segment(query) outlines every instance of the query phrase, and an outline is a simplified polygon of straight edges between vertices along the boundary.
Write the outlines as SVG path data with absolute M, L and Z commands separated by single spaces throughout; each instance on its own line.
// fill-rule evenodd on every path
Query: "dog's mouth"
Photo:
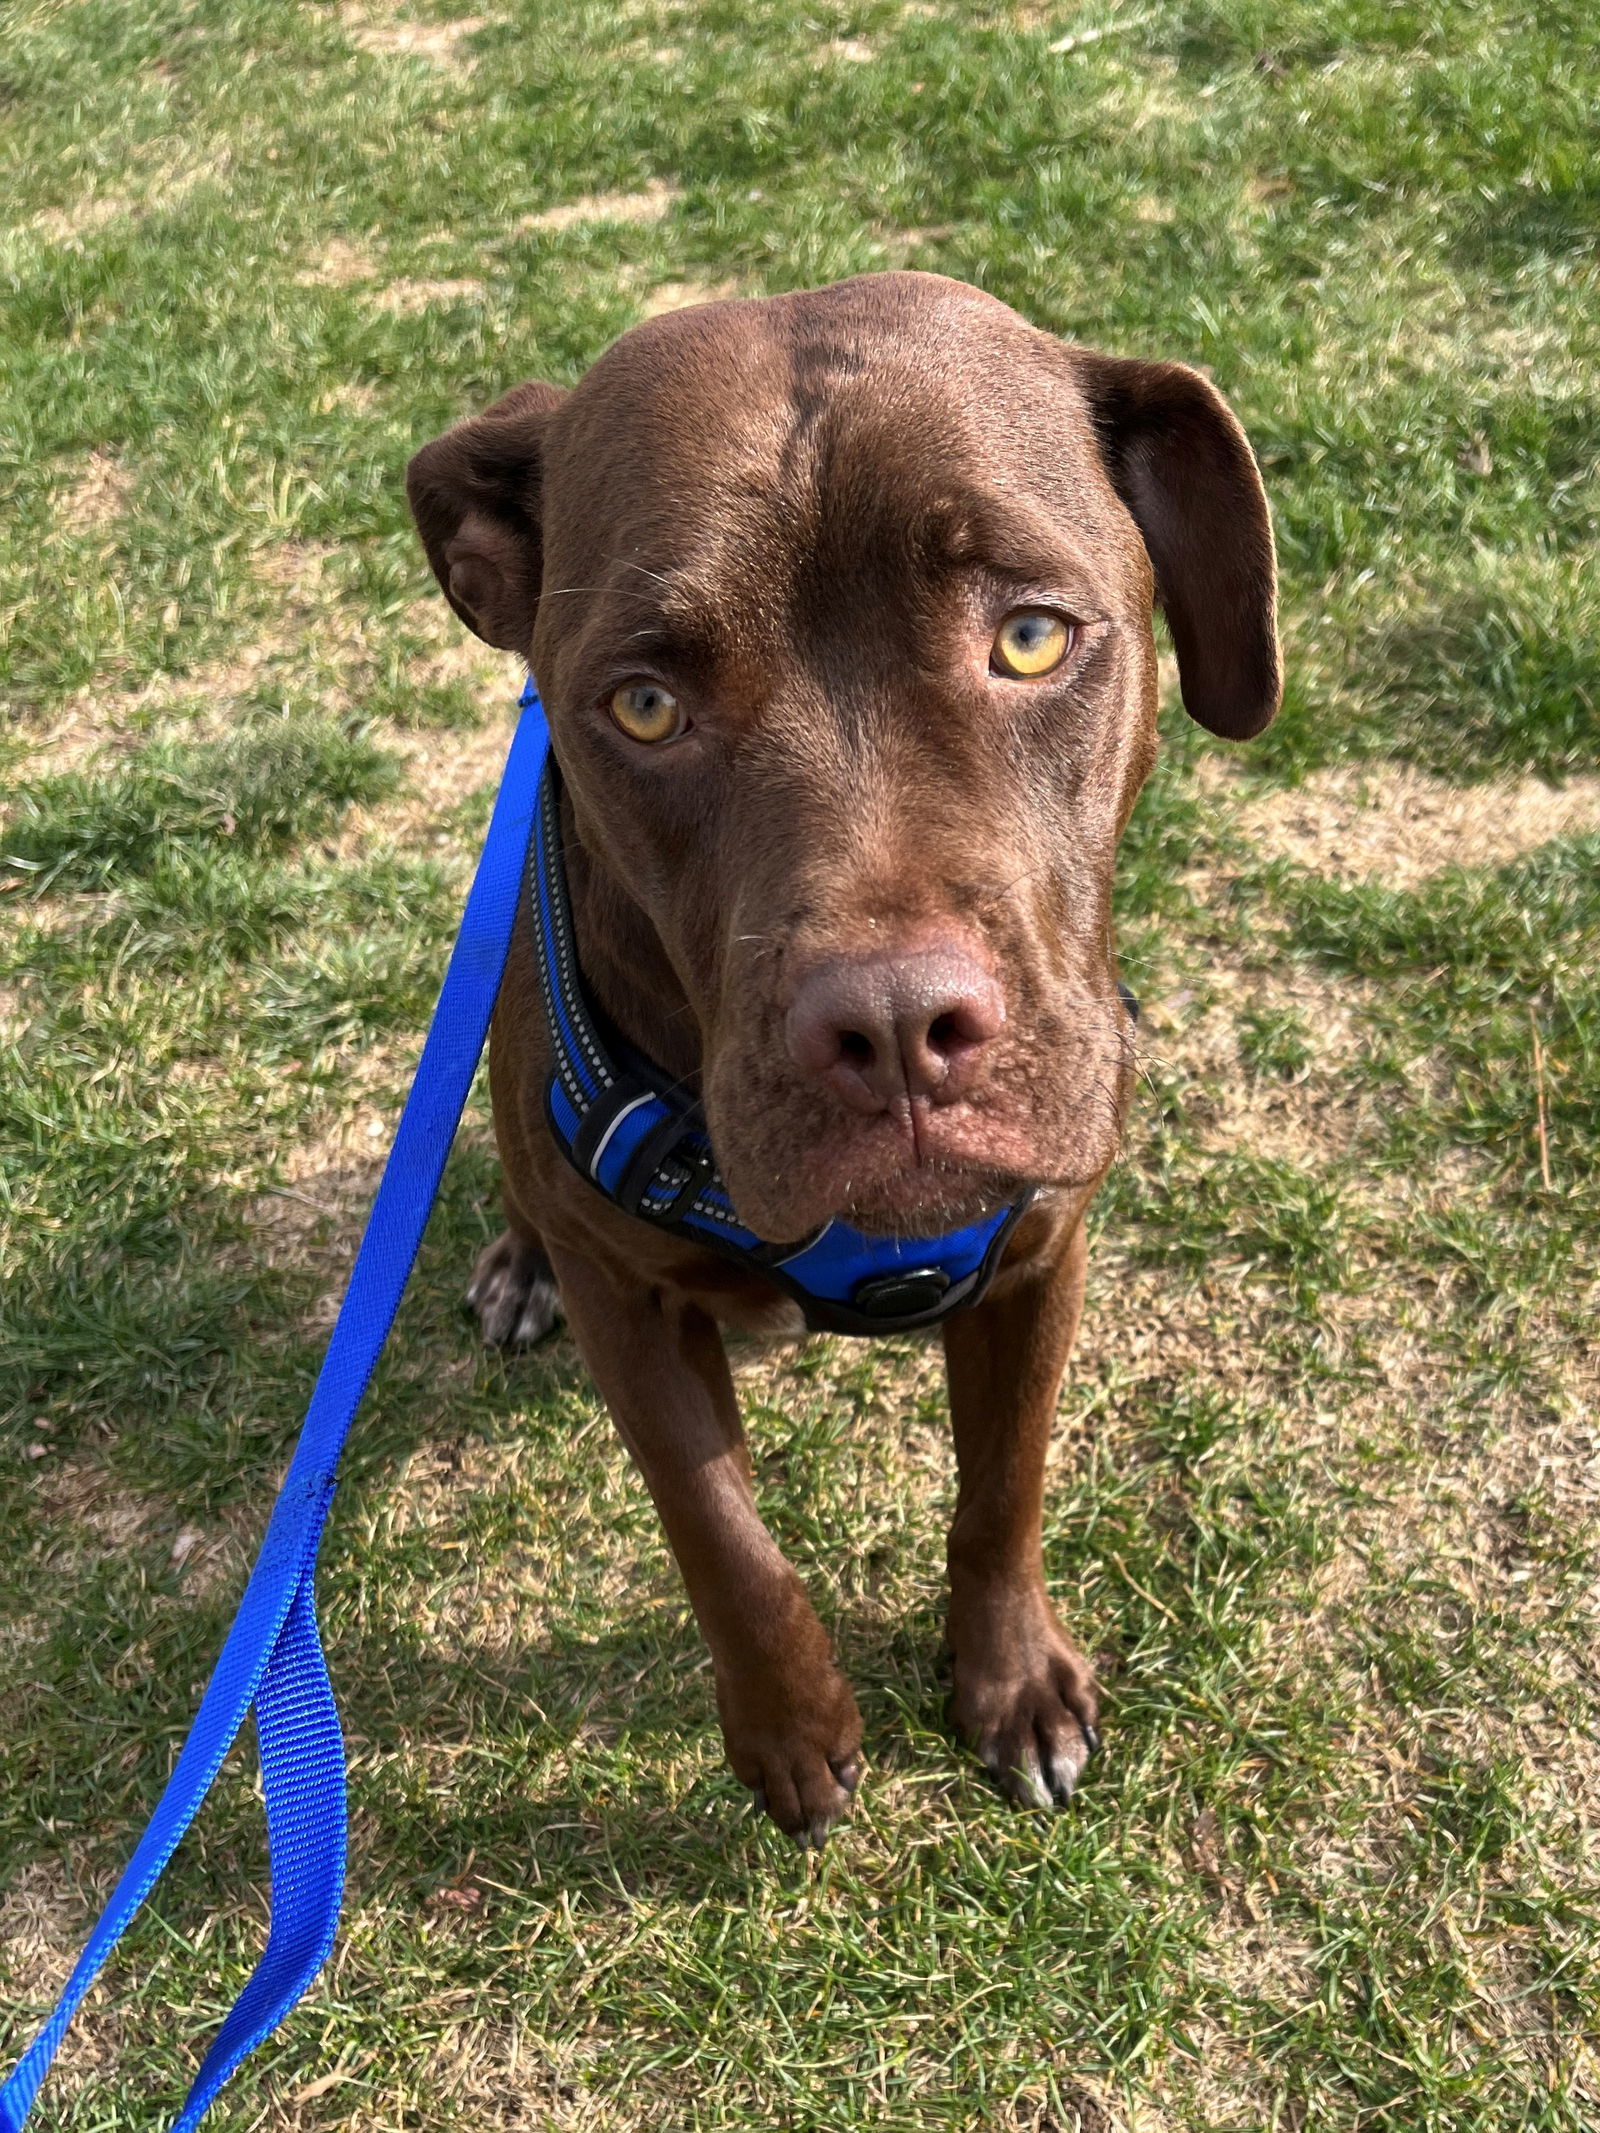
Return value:
M 911 1239 L 940 1237 L 989 1218 L 1019 1198 L 1028 1188 L 1025 1180 L 1003 1173 L 933 1163 L 865 1183 L 847 1196 L 836 1217 L 866 1235 Z
M 835 1220 L 871 1236 L 934 1240 L 991 1218 L 1034 1189 L 1081 1187 L 1099 1179 L 1116 1151 L 1129 1077 L 1125 1069 L 1109 1081 L 1090 1057 L 1091 1074 L 1063 1074 L 1051 1083 L 1022 1066 L 992 1077 L 969 1098 L 900 1097 L 873 1116 L 821 1105 L 813 1095 L 791 1105 L 780 1085 L 763 1106 L 742 1101 L 728 1118 L 713 1113 L 711 1124 L 726 1184 L 740 1220 L 764 1240 L 796 1242 Z
M 1038 1174 L 1021 1135 L 972 1134 L 969 1146 L 928 1143 L 886 1117 L 870 1128 L 832 1135 L 810 1147 L 767 1193 L 746 1187 L 736 1175 L 728 1180 L 742 1219 L 764 1236 L 793 1241 L 836 1219 L 868 1235 L 910 1239 L 936 1239 L 993 1216 L 1036 1185 L 1058 1181 Z

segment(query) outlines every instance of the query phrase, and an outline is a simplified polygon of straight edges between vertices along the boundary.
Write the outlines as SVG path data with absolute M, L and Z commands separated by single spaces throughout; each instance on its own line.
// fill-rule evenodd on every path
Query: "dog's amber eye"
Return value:
M 678 701 L 672 693 L 654 682 L 639 681 L 619 687 L 610 698 L 610 713 L 617 726 L 632 739 L 645 744 L 656 744 L 675 738 L 683 729 L 683 718 Z
M 1057 614 L 1041 609 L 1020 609 L 1006 616 L 997 632 L 991 652 L 991 663 L 998 672 L 1018 678 L 1036 678 L 1052 672 L 1061 662 L 1072 644 L 1073 627 Z

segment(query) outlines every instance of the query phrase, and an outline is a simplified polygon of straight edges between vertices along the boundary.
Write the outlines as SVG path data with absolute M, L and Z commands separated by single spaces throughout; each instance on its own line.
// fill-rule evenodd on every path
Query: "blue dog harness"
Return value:
M 834 1220 L 796 1244 L 766 1244 L 738 1221 L 718 1172 L 700 1103 L 617 1036 L 602 1037 L 600 1015 L 584 994 L 561 854 L 559 775 L 552 756 L 545 767 L 529 860 L 527 899 L 554 1062 L 546 1091 L 546 1113 L 556 1142 L 573 1167 L 619 1209 L 701 1246 L 710 1246 L 795 1297 L 811 1330 L 870 1335 L 926 1328 L 981 1296 L 992 1278 L 1012 1229 L 1032 1198 L 1026 1193 L 995 1214 L 941 1237 L 926 1239 L 873 1238 Z
M 255 1720 L 271 1869 L 271 1918 L 265 1951 L 206 2052 L 173 2132 L 191 2133 L 234 2069 L 276 2027 L 309 1986 L 333 1945 L 343 1893 L 347 1789 L 341 1731 L 315 1617 L 314 1570 L 344 1443 L 400 1303 L 485 1039 L 520 904 L 531 904 L 543 992 L 557 1056 L 547 1099 L 551 1123 L 566 1157 L 616 1204 L 646 1220 L 732 1255 L 798 1297 L 812 1325 L 861 1334 L 927 1325 L 982 1293 L 1025 1200 L 946 1238 L 904 1243 L 868 1238 L 835 1223 L 790 1248 L 765 1245 L 737 1222 L 716 1171 L 699 1106 L 620 1043 L 602 1043 L 600 1019 L 582 994 L 560 854 L 558 797 L 544 711 L 530 679 L 473 885 L 423 1049 L 296 1447 L 242 1600 L 193 1724 L 149 1823 L 47 2021 L 0 2088 L 0 2133 L 20 2133 L 77 2007 L 156 1883 L 203 1801 L 248 1714 Z

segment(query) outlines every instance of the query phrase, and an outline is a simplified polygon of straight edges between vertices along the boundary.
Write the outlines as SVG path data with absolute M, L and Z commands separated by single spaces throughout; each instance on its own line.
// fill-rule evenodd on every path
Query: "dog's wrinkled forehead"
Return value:
M 1055 346 L 991 300 L 963 290 L 944 318 L 878 316 L 869 336 L 843 307 L 795 297 L 760 306 L 729 305 L 668 317 L 627 335 L 587 376 L 552 422 L 545 476 L 546 591 L 560 601 L 565 584 L 600 587 L 666 629 L 740 634 L 767 626 L 796 630 L 872 600 L 907 595 L 944 573 L 987 566 L 1023 579 L 1068 577 L 1085 596 L 1147 610 L 1150 592 L 1142 547 L 1101 465 L 1088 413 Z
M 988 604 L 1012 587 L 1087 621 L 1136 622 L 1147 637 L 1152 598 L 1170 627 L 1186 708 L 1214 733 L 1244 739 L 1272 718 L 1280 692 L 1272 534 L 1265 496 L 1243 430 L 1209 380 L 1180 364 L 1101 354 L 1045 335 L 986 293 L 931 275 L 888 272 L 800 294 L 695 308 L 632 328 L 570 392 L 531 380 L 421 449 L 408 468 L 408 493 L 431 564 L 456 612 L 486 641 L 531 657 L 559 710 L 565 664 L 611 632 L 622 651 L 631 630 L 677 632 L 676 653 L 693 657 L 695 632 L 757 655 L 761 642 L 805 657 L 854 633 L 865 650 L 882 631 L 913 643 L 906 607 L 948 616 L 951 571 L 989 572 Z

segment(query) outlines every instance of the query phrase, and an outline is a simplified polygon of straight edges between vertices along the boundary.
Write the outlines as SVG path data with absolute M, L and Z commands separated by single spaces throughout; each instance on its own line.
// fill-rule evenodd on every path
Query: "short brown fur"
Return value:
M 702 1094 L 720 1166 L 741 1218 L 765 1238 L 788 1241 L 833 1216 L 870 1231 L 934 1235 L 1036 1189 L 988 1295 L 944 1326 L 960 1493 L 949 1542 L 953 1718 L 1019 1800 L 1064 1803 L 1096 1739 L 1095 1685 L 1044 1592 L 1040 1527 L 1045 1447 L 1084 1292 L 1084 1212 L 1117 1147 L 1131 1082 L 1131 1031 L 1117 993 L 1110 900 L 1114 850 L 1155 753 L 1154 602 L 1168 617 L 1189 711 L 1230 739 L 1259 732 L 1279 702 L 1273 551 L 1267 504 L 1243 433 L 1212 386 L 1184 366 L 1108 357 L 1055 341 L 988 295 L 938 276 L 885 273 L 778 299 L 710 305 L 649 321 L 624 336 L 570 392 L 527 384 L 418 453 L 408 487 L 429 558 L 457 613 L 485 639 L 531 657 L 561 766 L 575 923 L 586 984 L 627 1039 Z M 761 1523 L 718 1321 L 761 1331 L 789 1325 L 794 1305 L 760 1276 L 618 1212 L 564 1163 L 543 1120 L 547 1045 L 529 941 L 518 939 L 494 1023 L 490 1066 L 509 1229 L 481 1259 L 472 1293 L 491 1340 L 537 1338 L 560 1308 L 655 1499 L 711 1651 L 729 1759 L 783 1829 L 820 1843 L 858 1780 L 861 1721 L 802 1586 Z M 796 1029 L 821 1019 L 825 1055 L 844 1002 L 921 987 L 951 986 L 975 1033 L 921 1070 L 904 1040 L 868 1086 L 849 1061 L 817 1068 Z M 1034 606 L 1071 616 L 1076 640 L 1059 673 L 1028 682 L 997 674 L 986 653 L 1002 615 Z M 613 690 L 640 676 L 674 692 L 691 725 L 666 748 L 631 741 L 606 713 Z

